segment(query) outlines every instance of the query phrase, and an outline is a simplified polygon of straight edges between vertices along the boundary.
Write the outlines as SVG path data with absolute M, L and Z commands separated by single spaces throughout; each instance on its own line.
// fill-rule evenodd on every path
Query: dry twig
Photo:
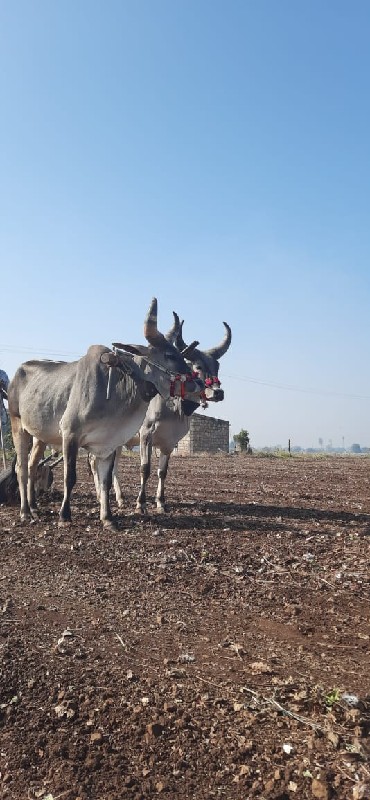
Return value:
M 126 644 L 123 640 L 121 636 L 117 633 L 115 635 L 117 639 L 118 639 L 122 646 L 126 651 L 127 648 Z

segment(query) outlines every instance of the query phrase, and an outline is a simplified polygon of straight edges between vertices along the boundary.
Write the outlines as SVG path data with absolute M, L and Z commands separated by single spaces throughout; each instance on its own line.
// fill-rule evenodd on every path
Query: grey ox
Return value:
M 21 520 L 37 518 L 36 500 L 34 483 L 37 466 L 47 444 L 63 452 L 64 464 L 64 494 L 59 516 L 59 525 L 69 524 L 71 520 L 70 502 L 72 490 L 76 482 L 76 464 L 79 447 L 84 448 L 95 456 L 99 486 L 100 518 L 105 527 L 113 526 L 109 500 L 115 451 L 131 438 L 142 424 L 150 401 L 158 392 L 164 400 L 181 393 L 192 402 L 197 402 L 204 393 L 204 384 L 201 379 L 191 376 L 184 356 L 189 356 L 197 343 L 193 343 L 183 354 L 158 331 L 157 324 L 157 300 L 153 298 L 144 326 L 144 335 L 149 345 L 124 345 L 118 354 L 103 345 L 92 345 L 82 358 L 75 362 L 29 361 L 19 367 L 8 388 L 8 405 L 17 460 L 17 472 L 21 502 Z
M 231 330 L 228 324 L 224 321 L 225 334 L 221 343 L 215 347 L 204 351 L 191 347 L 190 351 L 182 337 L 182 324 L 174 311 L 175 324 L 166 336 L 187 357 L 189 370 L 205 382 L 205 393 L 197 400 L 178 397 L 165 398 L 158 394 L 151 400 L 138 435 L 125 444 L 129 447 L 140 444 L 141 484 L 135 507 L 143 513 L 146 511 L 146 485 L 150 475 L 153 446 L 159 449 L 158 482 L 156 497 L 156 509 L 160 513 L 165 511 L 165 481 L 171 454 L 178 443 L 189 430 L 191 416 L 201 405 L 206 406 L 208 401 L 218 402 L 223 400 L 224 394 L 218 378 L 219 368 L 219 360 L 229 348 L 231 343 Z M 117 501 L 119 506 L 123 506 L 123 497 L 118 478 L 118 467 L 121 448 L 116 453 L 113 474 L 113 483 Z M 99 490 L 94 457 L 89 456 L 90 463 L 98 496 Z

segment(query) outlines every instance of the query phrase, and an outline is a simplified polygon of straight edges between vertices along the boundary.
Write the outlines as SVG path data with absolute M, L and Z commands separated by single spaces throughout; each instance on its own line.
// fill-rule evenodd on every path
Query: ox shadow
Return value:
M 139 520 L 144 524 L 155 524 L 168 530 L 182 529 L 187 530 L 201 529 L 211 531 L 236 531 L 249 530 L 255 532 L 285 532 L 289 521 L 307 523 L 323 522 L 341 526 L 350 525 L 361 526 L 361 536 L 370 535 L 370 514 L 353 513 L 345 511 L 303 507 L 268 505 L 249 503 L 244 504 L 221 502 L 198 501 L 168 502 L 167 513 L 158 514 L 152 501 L 148 499 L 147 515 L 135 511 L 135 498 L 126 496 L 123 509 L 119 510 L 115 507 L 115 500 L 111 497 L 113 518 L 118 530 L 129 525 L 136 526 Z M 73 498 L 74 509 L 79 519 L 86 514 L 86 509 L 95 510 L 98 515 L 98 507 L 95 495 L 92 491 L 82 495 L 76 494 Z M 59 503 L 64 495 L 54 488 L 51 492 L 53 503 Z M 45 495 L 40 499 L 39 510 L 45 513 L 49 503 Z M 317 529 L 317 535 L 329 534 L 328 531 Z M 304 537 L 305 532 L 296 531 L 296 535 Z
M 365 525 L 361 531 L 362 535 L 370 535 L 370 514 L 352 513 L 347 511 L 272 505 L 223 503 L 214 502 L 192 501 L 169 506 L 169 513 L 165 515 L 166 527 L 182 527 L 187 528 L 191 527 L 214 528 L 236 530 L 241 530 L 245 529 L 280 532 L 286 530 L 288 521 L 311 522 L 323 522 L 344 525 Z M 318 533 L 323 534 L 328 533 L 318 529 Z M 172 516 L 175 511 L 176 515 Z

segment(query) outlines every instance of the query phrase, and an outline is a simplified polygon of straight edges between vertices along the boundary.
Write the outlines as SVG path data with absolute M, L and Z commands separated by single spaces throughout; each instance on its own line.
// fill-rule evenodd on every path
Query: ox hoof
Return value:
M 102 523 L 104 530 L 110 530 L 115 531 L 117 530 L 117 526 L 115 522 L 112 520 L 102 520 Z
M 165 506 L 157 506 L 156 511 L 157 514 L 163 514 L 167 513 L 167 510 Z
M 25 525 L 31 524 L 35 522 L 35 519 L 29 514 L 25 515 L 21 515 L 20 522 Z
M 71 520 L 65 520 L 59 519 L 58 522 L 58 528 L 70 528 L 72 523 L 71 524 Z

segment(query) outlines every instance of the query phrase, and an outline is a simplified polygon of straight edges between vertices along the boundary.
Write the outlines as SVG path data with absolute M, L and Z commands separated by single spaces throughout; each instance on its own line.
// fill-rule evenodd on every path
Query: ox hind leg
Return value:
M 34 519 L 38 519 L 37 511 L 36 492 L 35 486 L 38 464 L 44 453 L 46 444 L 38 439 L 34 438 L 31 452 L 29 457 L 28 468 L 28 480 L 27 493 L 29 506 Z
M 13 440 L 16 452 L 17 459 L 16 464 L 16 470 L 20 495 L 20 516 L 22 521 L 32 521 L 32 516 L 27 494 L 28 472 L 28 456 L 32 443 L 32 437 L 27 431 L 23 429 L 20 418 L 16 417 L 11 417 L 11 423 Z
M 146 485 L 150 476 L 152 449 L 152 436 L 150 432 L 146 434 L 140 434 L 140 460 L 141 464 L 140 467 L 141 485 L 136 504 L 136 509 L 146 514 Z
M 113 469 L 112 474 L 113 486 L 117 503 L 119 508 L 122 508 L 124 504 L 122 491 L 118 479 L 118 470 L 121 451 L 121 447 L 118 447 L 115 452 Z M 99 480 L 96 465 L 97 457 L 90 453 L 88 455 L 88 466 L 93 476 L 97 499 L 100 503 L 101 495 Z
M 165 454 L 160 452 L 159 460 L 159 464 L 157 473 L 158 475 L 158 485 L 157 489 L 156 498 L 157 513 L 165 513 L 166 509 L 165 502 L 165 495 L 164 491 L 165 481 L 167 475 L 170 456 L 170 454 Z
M 116 449 L 113 468 L 112 478 L 113 476 L 113 486 L 116 498 L 117 503 L 119 508 L 122 508 L 124 504 L 122 490 L 119 481 L 118 474 L 120 458 L 122 448 L 120 447 Z
M 76 472 L 76 466 L 78 451 L 78 443 L 75 437 L 70 435 L 71 436 L 63 436 L 63 445 L 64 475 L 64 494 L 62 503 L 59 514 L 59 520 L 58 524 L 60 527 L 71 524 L 71 517 L 70 500 L 72 491 L 77 479 Z
M 89 452 L 88 457 L 87 464 L 88 462 L 88 468 L 91 473 L 93 477 L 95 488 L 97 500 L 100 501 L 100 490 L 98 476 L 96 466 L 96 456 Z
M 114 452 L 107 458 L 95 457 L 95 468 L 97 477 L 98 491 L 98 498 L 100 501 L 100 519 L 104 528 L 115 528 L 109 503 L 109 494 L 112 484 L 112 476 L 116 454 Z

